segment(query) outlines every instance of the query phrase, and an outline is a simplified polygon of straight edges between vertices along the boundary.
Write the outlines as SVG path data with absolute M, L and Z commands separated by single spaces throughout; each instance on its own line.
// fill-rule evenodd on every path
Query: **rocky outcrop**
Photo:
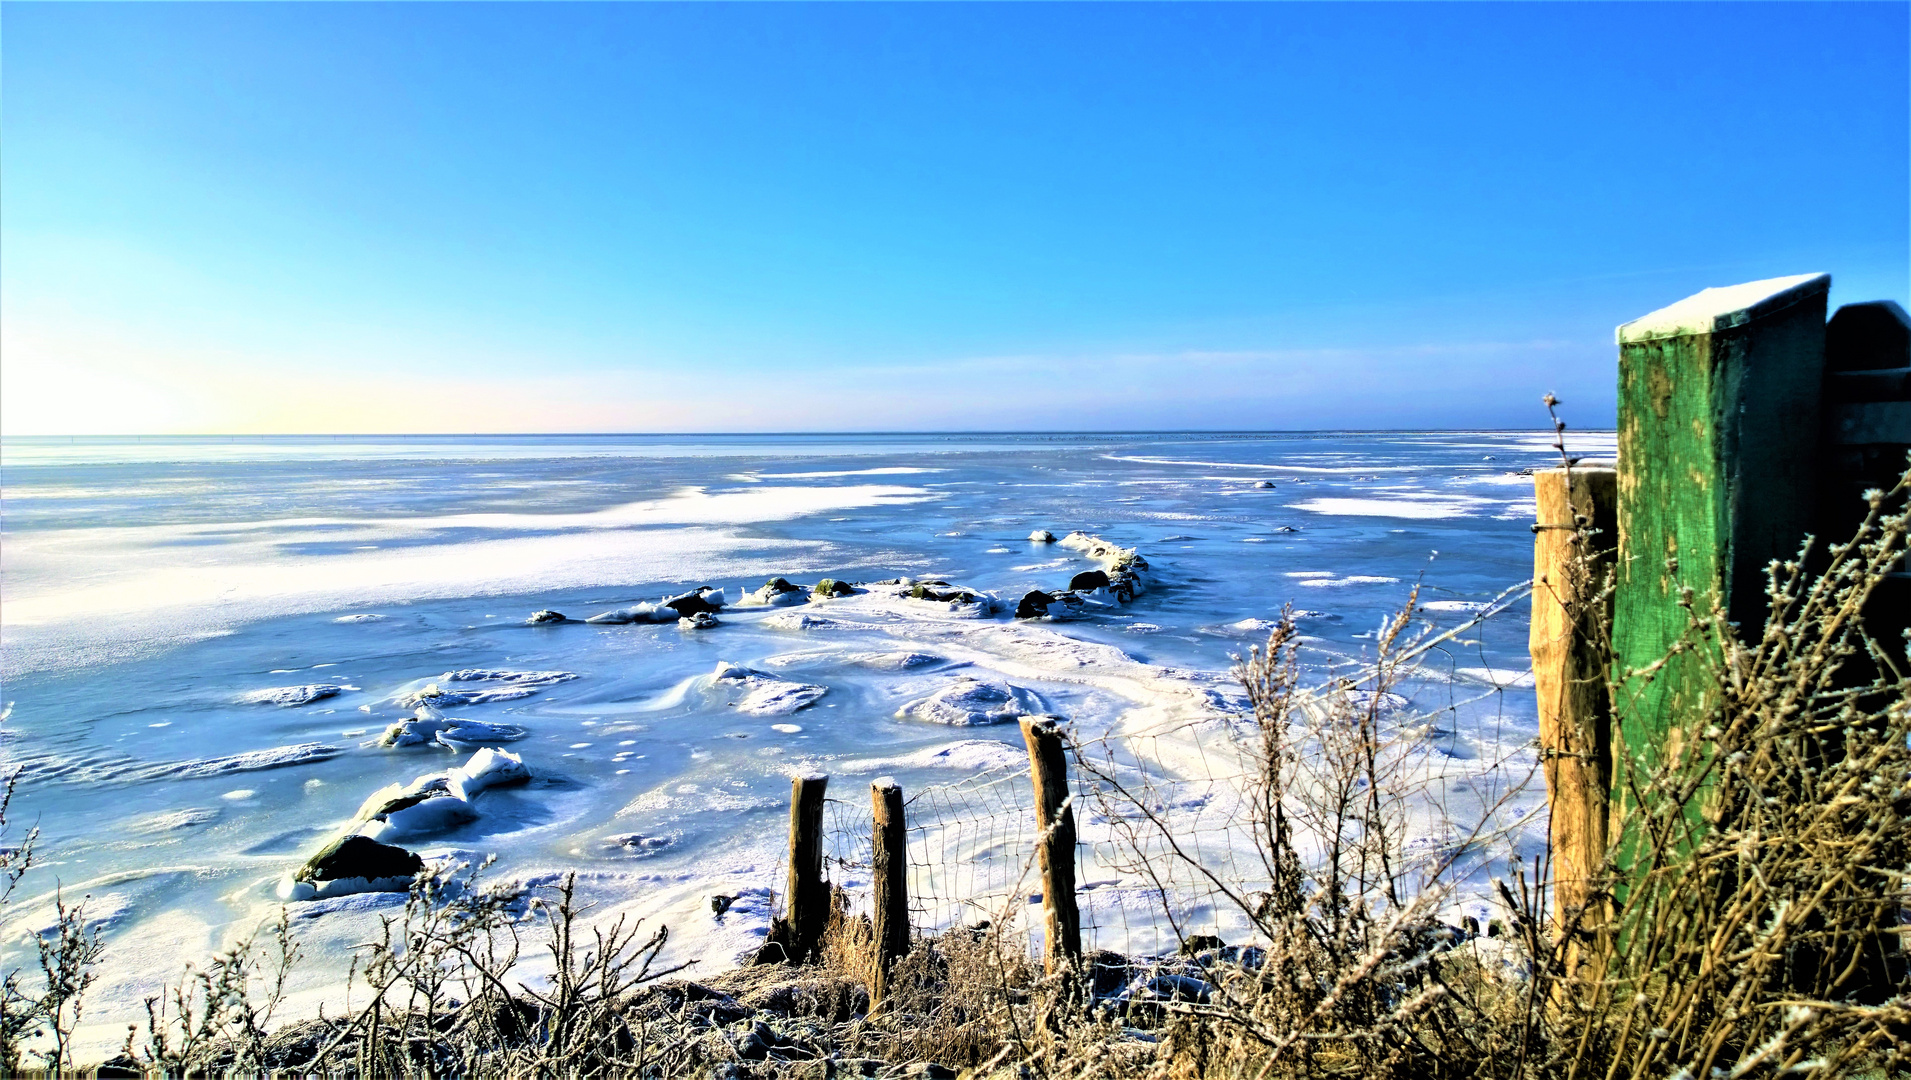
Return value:
M 560 612 L 549 609 L 544 609 L 532 613 L 526 620 L 526 625 L 545 625 L 562 623 L 570 620 Z
M 677 617 L 689 617 L 700 613 L 714 614 L 720 611 L 725 604 L 724 591 L 705 586 L 693 591 L 665 599 L 660 606 L 674 611 Z
M 811 599 L 828 598 L 847 596 L 855 594 L 858 590 L 848 582 L 830 578 L 826 578 L 819 581 L 811 591 Z
M 1072 577 L 1068 586 L 1068 591 L 1091 591 L 1095 589 L 1108 587 L 1111 583 L 1109 576 L 1104 570 L 1092 570 L 1079 573 Z
M 424 866 L 422 858 L 413 852 L 353 833 L 335 838 L 279 886 L 278 895 L 284 900 L 310 900 L 357 892 L 406 890 Z
M 1045 529 L 1036 529 L 1029 534 L 1028 541 L 1035 543 L 1052 543 L 1056 542 L 1056 538 L 1053 533 Z
M 1016 618 L 1066 618 L 1089 612 L 1095 607 L 1128 604 L 1145 589 L 1150 564 L 1134 549 L 1123 548 L 1077 530 L 1058 542 L 1061 546 L 1081 551 L 1102 564 L 1100 569 L 1073 574 L 1067 589 L 1053 592 L 1034 590 L 1026 594 L 1017 605 Z
M 744 595 L 739 601 L 740 606 L 785 606 L 802 603 L 809 598 L 806 591 L 786 578 L 778 576 L 770 579 L 761 587 Z
M 345 833 L 329 841 L 317 854 L 279 883 L 278 894 L 282 900 L 303 901 L 361 892 L 406 891 L 425 864 L 418 855 L 387 841 L 432 835 L 478 819 L 472 798 L 487 788 L 527 781 L 531 776 L 519 756 L 487 747 L 477 751 L 466 764 L 443 773 L 422 775 L 407 784 L 394 784 L 378 790 L 363 802 Z

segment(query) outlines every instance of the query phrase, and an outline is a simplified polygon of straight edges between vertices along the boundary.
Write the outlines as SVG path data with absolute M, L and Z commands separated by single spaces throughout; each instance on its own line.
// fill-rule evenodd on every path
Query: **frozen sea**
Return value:
M 763 932 L 762 904 L 713 917 L 711 894 L 754 896 L 775 884 L 791 772 L 824 770 L 851 790 L 880 772 L 918 789 L 1019 760 L 1015 724 L 951 726 L 917 704 L 968 680 L 1007 689 L 1019 707 L 1062 715 L 1089 737 L 1162 715 L 1228 712 L 1230 664 L 1287 604 L 1303 610 L 1313 669 L 1361 656 L 1378 624 L 1419 582 L 1422 621 L 1447 626 L 1531 573 L 1531 469 L 1557 461 L 1547 433 L 1422 433 L 489 437 L 6 440 L 0 449 L 0 675 L 11 714 L 0 728 L 0 755 L 21 773 L 13 818 L 40 826 L 40 864 L 12 903 L 8 964 L 48 912 L 54 883 L 87 902 L 109 945 L 88 1028 L 115 1044 L 139 1002 L 179 968 L 277 915 L 275 886 L 379 787 L 462 761 L 470 748 L 372 746 L 435 683 L 444 715 L 516 726 L 532 783 L 481 795 L 478 820 L 407 845 L 424 853 L 497 854 L 496 875 L 533 882 L 572 868 L 601 907 L 663 920 L 703 971 L 727 966 Z M 1444 650 L 1435 666 L 1450 686 L 1504 687 L 1490 702 L 1494 768 L 1533 737 L 1523 607 Z M 1083 531 L 1140 551 L 1155 568 L 1149 592 L 1074 621 L 1017 622 L 1015 600 L 1095 566 L 1080 552 L 1027 540 L 1031 530 Z M 771 575 L 799 582 L 935 577 L 1001 598 L 994 615 L 880 593 L 790 606 L 736 607 Z M 552 608 L 576 620 L 706 585 L 726 590 L 722 626 L 689 632 L 672 623 L 526 625 L 531 612 Z M 390 899 L 373 895 L 294 906 L 308 952 L 337 965 Z M 1610 456 L 1611 434 L 1578 435 L 1575 453 Z M 710 678 L 725 661 L 761 672 L 760 683 Z M 1528 815 L 1543 791 L 1512 804 Z

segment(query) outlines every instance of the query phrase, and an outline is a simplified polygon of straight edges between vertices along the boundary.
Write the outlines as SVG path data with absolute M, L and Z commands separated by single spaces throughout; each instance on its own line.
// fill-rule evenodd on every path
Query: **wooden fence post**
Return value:
M 1760 632 L 1765 615 L 1764 568 L 1769 560 L 1793 556 L 1812 522 L 1829 277 L 1820 273 L 1711 289 L 1619 327 L 1617 510 L 1619 546 L 1613 621 L 1614 662 L 1621 679 L 1613 706 L 1618 733 L 1637 768 L 1650 772 L 1679 752 L 1689 736 L 1684 727 L 1708 712 L 1712 658 L 1691 650 L 1673 657 L 1649 678 L 1625 679 L 1625 672 L 1659 662 L 1688 632 L 1688 615 L 1680 600 L 1688 589 L 1694 611 L 1706 616 L 1716 603 L 1749 636 Z M 1623 824 L 1628 808 L 1627 776 L 1615 775 L 1614 826 Z
M 875 966 L 870 989 L 872 1013 L 888 997 L 890 968 L 910 950 L 910 931 L 906 886 L 906 834 L 902 788 L 893 778 L 882 777 L 871 784 L 873 822 L 872 833 L 873 860 L 872 895 Z
M 1067 775 L 1064 737 L 1054 718 L 1025 716 L 1019 721 L 1029 751 L 1038 831 L 1037 846 L 1045 923 L 1045 968 L 1051 973 L 1076 964 L 1081 954 L 1079 914 L 1075 894 L 1075 858 L 1076 836 Z
M 1608 844 L 1611 753 L 1610 655 L 1604 633 L 1610 622 L 1611 594 L 1605 590 L 1617 541 L 1615 470 L 1588 467 L 1535 472 L 1537 512 L 1533 603 L 1529 641 L 1538 707 L 1541 751 L 1550 804 L 1550 836 L 1555 929 L 1560 931 L 1574 922 L 1594 933 L 1605 921 L 1596 911 L 1579 914 L 1588 902 L 1590 882 L 1604 862 Z
M 831 899 L 830 888 L 822 873 L 822 819 L 828 776 L 821 774 L 793 776 L 789 842 L 789 867 L 784 914 L 773 921 L 765 947 L 758 953 L 757 962 L 807 963 L 815 957 L 828 921 Z

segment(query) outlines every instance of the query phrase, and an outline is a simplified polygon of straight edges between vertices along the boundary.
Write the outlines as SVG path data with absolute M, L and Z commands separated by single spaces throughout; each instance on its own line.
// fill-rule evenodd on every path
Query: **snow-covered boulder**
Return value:
M 1045 529 L 1036 529 L 1031 532 L 1028 537 L 1029 541 L 1035 543 L 1056 543 L 1056 538 L 1053 533 Z
M 451 794 L 467 801 L 481 791 L 493 787 L 525 782 L 530 779 L 530 772 L 519 755 L 485 746 L 477 751 L 465 765 L 450 772 L 447 776 L 447 785 Z
M 809 598 L 805 590 L 781 576 L 771 578 L 761 587 L 751 592 L 746 593 L 738 600 L 739 606 L 788 606 L 803 603 Z
M 696 613 L 678 618 L 678 626 L 680 630 L 700 630 L 712 628 L 720 625 L 720 621 L 710 612 L 700 611 Z
M 526 620 L 526 625 L 542 625 L 562 623 L 568 621 L 567 617 L 560 612 L 549 609 L 542 609 L 531 614 Z
M 281 899 L 294 901 L 315 899 L 361 892 L 406 892 L 415 877 L 424 867 L 423 860 L 416 853 L 354 833 L 335 838 L 305 864 L 282 881 L 277 890 Z
M 671 609 L 678 618 L 691 616 L 700 612 L 713 614 L 720 611 L 726 603 L 724 590 L 702 587 L 696 590 L 665 599 L 660 606 Z

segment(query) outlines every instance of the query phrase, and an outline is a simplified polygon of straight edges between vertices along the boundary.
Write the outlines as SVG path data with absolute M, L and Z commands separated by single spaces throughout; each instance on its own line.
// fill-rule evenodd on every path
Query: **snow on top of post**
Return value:
M 1757 317 L 1788 307 L 1809 296 L 1828 291 L 1831 276 L 1821 273 L 1789 276 L 1707 289 L 1617 328 L 1615 336 L 1618 344 L 1679 336 L 1711 333 L 1742 325 Z

